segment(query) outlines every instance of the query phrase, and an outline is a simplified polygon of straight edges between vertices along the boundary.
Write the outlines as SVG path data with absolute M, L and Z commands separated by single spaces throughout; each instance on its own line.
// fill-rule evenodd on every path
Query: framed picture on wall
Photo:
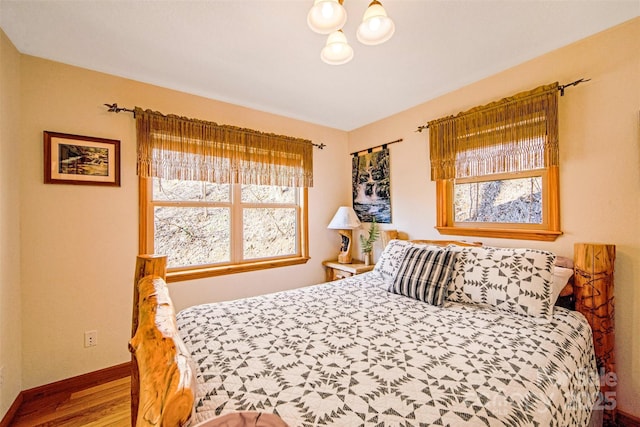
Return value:
M 116 140 L 44 131 L 44 182 L 54 184 L 69 184 L 115 186 L 120 186 L 120 141 Z

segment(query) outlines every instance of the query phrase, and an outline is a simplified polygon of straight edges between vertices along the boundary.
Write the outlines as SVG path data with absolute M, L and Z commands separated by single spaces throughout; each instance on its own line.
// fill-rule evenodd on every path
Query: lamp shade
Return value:
M 372 0 L 363 17 L 363 21 L 359 26 L 357 32 L 357 39 L 362 43 L 366 45 L 375 45 L 383 43 L 391 38 L 395 30 L 395 26 L 392 20 L 388 17 L 386 12 L 381 3 L 376 0 Z
M 308 14 L 307 19 L 308 26 L 315 32 L 322 34 L 328 34 L 343 27 L 347 19 L 346 11 L 339 0 L 315 0 L 313 5 Z
M 352 59 L 354 55 L 352 47 L 347 43 L 347 39 L 342 30 L 338 30 L 330 34 L 324 47 L 321 52 L 321 59 L 326 63 L 332 65 L 339 65 L 347 63 Z
M 348 230 L 358 228 L 361 224 L 353 208 L 345 206 L 340 206 L 337 211 L 327 228 L 330 229 Z

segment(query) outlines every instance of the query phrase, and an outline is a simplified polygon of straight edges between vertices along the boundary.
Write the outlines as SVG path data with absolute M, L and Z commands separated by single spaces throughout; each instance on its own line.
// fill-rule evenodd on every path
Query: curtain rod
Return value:
M 387 145 L 390 145 L 396 143 L 401 142 L 404 140 L 401 138 L 384 144 L 381 144 L 377 146 L 371 147 L 367 149 L 361 150 L 354 152 L 353 152 L 349 154 L 354 156 L 364 152 L 371 153 L 372 153 L 374 149 L 382 147 L 383 149 L 387 147 Z
M 573 82 L 558 86 L 558 90 L 560 91 L 560 96 L 564 96 L 564 92 L 566 88 L 573 86 L 576 86 L 581 83 L 590 81 L 592 79 L 588 79 L 582 78 Z M 419 126 L 418 127 L 415 132 L 421 132 L 424 130 L 429 128 L 429 127 L 428 123 L 427 125 L 423 125 Z
M 119 107 L 116 103 L 110 104 L 106 104 L 105 102 L 104 106 L 108 107 L 108 112 L 118 113 L 122 111 L 128 112 L 132 113 L 135 118 L 135 110 L 123 107 Z M 312 145 L 322 150 L 322 149 L 327 146 L 323 143 L 318 144 L 311 142 Z

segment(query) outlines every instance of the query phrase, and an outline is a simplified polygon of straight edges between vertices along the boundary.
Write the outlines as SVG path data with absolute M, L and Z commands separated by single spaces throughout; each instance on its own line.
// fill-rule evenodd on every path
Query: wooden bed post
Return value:
M 600 394 L 598 403 L 604 407 L 604 426 L 616 425 L 616 403 L 615 396 L 617 380 L 615 376 L 614 325 L 614 278 L 615 245 L 604 244 L 576 243 L 574 249 L 574 268 L 575 272 L 574 289 L 576 310 L 584 314 L 592 328 L 596 359 L 600 377 Z
M 138 284 L 140 280 L 146 276 L 154 276 L 166 279 L 166 265 L 167 257 L 156 255 L 137 255 L 134 283 L 132 321 L 132 326 L 131 337 L 133 338 L 136 332 L 138 326 L 139 308 L 139 297 Z M 134 352 L 132 352 L 131 399 L 131 425 L 136 426 L 139 398 L 140 394 L 139 385 L 139 376 L 137 360 Z

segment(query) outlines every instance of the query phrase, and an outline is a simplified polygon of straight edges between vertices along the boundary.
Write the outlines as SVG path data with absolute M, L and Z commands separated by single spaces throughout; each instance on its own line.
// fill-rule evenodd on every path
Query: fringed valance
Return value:
M 172 115 L 165 115 L 136 107 L 135 112 L 137 128 L 138 174 L 143 177 L 205 181 L 220 183 L 231 183 L 301 187 L 313 187 L 313 144 L 308 140 L 283 136 Z
M 477 107 L 454 116 L 445 117 L 429 122 L 430 140 L 431 180 L 439 180 L 481 176 L 500 173 L 510 173 L 545 168 L 558 165 L 558 118 L 557 113 L 558 83 L 556 82 L 483 106 Z

